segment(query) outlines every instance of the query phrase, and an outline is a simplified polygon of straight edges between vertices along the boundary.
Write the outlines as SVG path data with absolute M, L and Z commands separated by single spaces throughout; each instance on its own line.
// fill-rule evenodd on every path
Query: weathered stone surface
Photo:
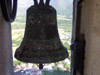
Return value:
M 12 48 L 11 35 L 11 24 L 5 21 L 3 18 L 1 11 L 1 8 L 0 10 L 0 75 L 13 75 L 13 63 L 12 52 Z
M 81 18 L 82 16 L 81 20 L 82 18 L 81 23 L 81 32 L 85 34 L 86 40 L 86 45 L 85 62 L 84 66 L 85 65 L 84 71 L 84 75 L 100 75 L 100 0 L 84 0 L 83 2 L 82 13 Z

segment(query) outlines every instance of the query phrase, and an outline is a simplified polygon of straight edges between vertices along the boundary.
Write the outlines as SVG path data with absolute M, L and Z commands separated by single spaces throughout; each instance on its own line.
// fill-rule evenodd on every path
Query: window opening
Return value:
M 69 53 L 69 57 L 67 58 L 63 61 L 57 62 L 58 63 L 45 64 L 44 66 L 44 70 L 43 68 L 42 73 L 39 69 L 37 64 L 33 64 L 25 63 L 19 61 L 14 58 L 14 55 L 13 57 L 14 73 L 14 75 L 22 74 L 26 74 L 26 75 L 30 74 L 31 75 L 32 73 L 38 75 L 37 73 L 45 75 L 70 75 L 71 67 L 70 69 L 71 61 L 71 55 L 70 46 L 71 42 L 72 28 L 72 20 L 73 0 L 51 0 L 50 6 L 51 4 L 55 9 L 56 7 L 57 13 L 57 24 L 59 32 L 60 38 L 64 46 L 67 47 Z M 33 0 L 18 0 L 18 9 L 16 18 L 15 22 L 12 25 L 12 32 L 13 48 L 13 56 L 17 47 L 18 49 L 18 47 L 20 44 L 24 35 L 24 31 L 26 23 L 26 12 L 27 8 L 29 8 L 32 4 L 33 6 Z

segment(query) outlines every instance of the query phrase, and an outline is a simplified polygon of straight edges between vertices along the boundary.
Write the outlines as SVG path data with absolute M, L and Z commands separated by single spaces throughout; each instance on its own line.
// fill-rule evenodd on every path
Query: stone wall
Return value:
M 13 62 L 12 53 L 12 49 L 11 36 L 11 24 L 5 21 L 3 18 L 2 13 L 0 8 L 0 75 L 13 75 Z
M 85 35 L 86 41 L 86 45 L 85 60 L 85 64 L 84 64 L 85 66 L 84 71 L 84 75 L 100 75 L 100 0 L 84 0 L 82 4 L 82 8 L 81 23 L 81 33 L 84 33 Z

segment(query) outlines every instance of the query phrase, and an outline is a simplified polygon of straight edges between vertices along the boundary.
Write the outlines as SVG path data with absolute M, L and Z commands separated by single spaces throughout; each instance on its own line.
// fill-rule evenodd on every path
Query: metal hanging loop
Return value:
M 44 5 L 44 0 L 40 0 L 39 5 L 42 6 Z
M 17 9 L 17 0 L 13 0 L 13 4 L 12 5 L 12 0 L 6 1 L 8 0 L 1 0 L 1 8 L 4 19 L 8 22 L 13 22 L 15 20 Z M 9 10 L 10 8 L 10 12 Z M 9 5 L 9 3 L 10 3 L 10 4 Z M 12 6 L 9 6 L 10 5 Z
M 38 4 L 37 0 L 33 0 L 34 2 L 35 7 L 37 4 L 38 6 Z
M 46 4 L 45 2 L 46 6 L 49 6 L 50 0 L 46 0 Z

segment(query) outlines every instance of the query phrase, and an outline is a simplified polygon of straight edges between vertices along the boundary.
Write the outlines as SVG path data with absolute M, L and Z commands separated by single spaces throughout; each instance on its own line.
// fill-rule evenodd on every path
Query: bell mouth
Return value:
M 36 54 L 38 55 L 35 54 L 35 55 L 30 54 L 32 53 L 28 54 L 28 51 L 27 54 L 23 53 L 20 52 L 20 48 L 18 48 L 15 54 L 15 58 L 23 62 L 30 63 L 37 63 L 35 64 L 44 63 L 53 63 L 64 60 L 65 59 L 69 56 L 67 50 L 64 50 L 60 52 L 59 50 L 59 52 L 55 52 L 54 54 L 54 52 L 50 53 L 49 52 L 47 56 L 47 53 L 45 56 L 45 52 L 43 56 L 43 54 L 41 55 Z

